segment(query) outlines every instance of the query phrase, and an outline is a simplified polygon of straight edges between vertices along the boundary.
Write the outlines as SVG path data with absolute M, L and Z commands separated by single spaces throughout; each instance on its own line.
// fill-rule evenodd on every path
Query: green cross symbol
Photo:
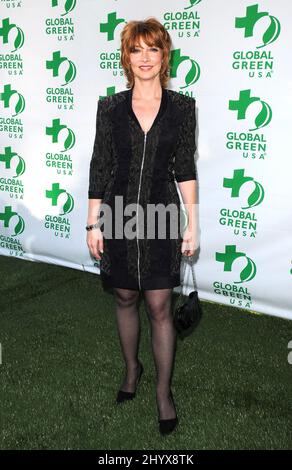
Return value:
M 55 206 L 57 205 L 57 201 L 60 194 L 66 192 L 64 189 L 60 189 L 59 187 L 59 183 L 53 183 L 52 186 L 52 190 L 46 190 L 46 197 L 51 198 L 52 200 L 52 205 Z
M 0 220 L 3 220 L 4 222 L 4 227 L 6 227 L 6 229 L 9 225 L 9 220 L 15 215 L 17 215 L 17 213 L 13 211 L 11 206 L 5 206 L 5 210 L 4 213 L 0 213 Z

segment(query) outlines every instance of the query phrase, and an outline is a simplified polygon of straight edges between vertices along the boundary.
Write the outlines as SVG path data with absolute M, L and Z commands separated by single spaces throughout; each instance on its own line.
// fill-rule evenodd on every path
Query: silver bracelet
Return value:
M 89 225 L 85 225 L 87 226 L 85 227 L 87 231 L 88 231 L 99 228 L 99 224 L 97 221 L 97 223 Z

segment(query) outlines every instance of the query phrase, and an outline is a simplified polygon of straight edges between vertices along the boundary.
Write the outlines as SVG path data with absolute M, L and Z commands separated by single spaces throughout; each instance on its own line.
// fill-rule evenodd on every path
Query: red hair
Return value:
M 141 37 L 148 46 L 155 46 L 162 49 L 162 63 L 160 71 L 160 82 L 163 89 L 167 86 L 169 79 L 169 63 L 171 44 L 172 46 L 170 35 L 161 23 L 155 17 L 150 17 L 144 21 L 137 21 L 133 20 L 126 23 L 121 33 L 121 63 L 127 79 L 126 88 L 132 88 L 134 84 L 134 76 L 131 69 L 130 60 L 130 54 L 134 49 L 135 46 L 139 41 Z

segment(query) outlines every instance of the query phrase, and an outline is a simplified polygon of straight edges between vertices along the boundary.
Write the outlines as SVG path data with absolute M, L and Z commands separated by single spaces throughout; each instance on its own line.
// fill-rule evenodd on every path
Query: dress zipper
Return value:
M 139 200 L 141 184 L 142 173 L 144 161 L 145 153 L 146 140 L 147 136 L 147 132 L 144 132 L 144 140 L 143 151 L 143 155 L 140 173 L 139 187 L 138 189 L 137 208 L 137 242 L 138 256 L 137 260 L 138 264 L 138 275 L 139 289 L 141 290 L 140 270 L 140 254 L 138 238 L 138 227 L 139 229 L 138 216 L 139 211 L 138 208 Z

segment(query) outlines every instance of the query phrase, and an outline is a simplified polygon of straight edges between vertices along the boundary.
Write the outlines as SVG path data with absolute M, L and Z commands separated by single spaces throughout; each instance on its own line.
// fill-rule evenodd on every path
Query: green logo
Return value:
M 268 27 L 263 35 L 262 40 L 263 44 L 262 44 L 256 48 L 262 48 L 275 41 L 278 37 L 280 33 L 280 23 L 278 19 L 267 12 L 258 12 L 258 4 L 254 4 L 246 8 L 246 17 L 237 17 L 235 20 L 235 28 L 244 28 L 244 38 L 252 37 L 254 33 L 254 28 L 256 24 L 261 18 L 266 17 L 270 18 L 270 23 Z
M 60 194 L 64 193 L 67 195 L 67 199 L 62 208 L 63 212 L 60 213 L 60 215 L 63 215 L 68 213 L 72 211 L 74 206 L 74 201 L 72 195 L 71 195 L 64 189 L 60 189 L 59 184 L 60 183 L 53 183 L 52 185 L 52 189 L 50 190 L 46 190 L 46 197 L 51 199 L 51 202 L 52 206 L 57 206 L 58 198 Z
M 105 33 L 107 33 L 107 41 L 110 41 L 114 39 L 114 35 L 115 29 L 116 28 L 118 24 L 125 22 L 126 24 L 126 21 L 122 18 L 117 19 L 116 12 L 112 12 L 107 15 L 107 23 L 100 23 L 100 32 Z
M 270 123 L 272 116 L 272 112 L 271 107 L 267 103 L 263 101 L 258 97 L 251 97 L 251 89 L 248 89 L 240 91 L 240 95 L 239 100 L 235 101 L 236 100 L 229 100 L 229 109 L 237 112 L 237 120 L 246 119 L 246 112 L 249 106 L 254 102 L 259 101 L 262 106 L 261 110 L 255 118 L 255 128 L 249 129 L 251 131 L 264 127 Z
M 108 86 L 106 89 L 106 94 L 104 95 L 99 95 L 99 99 L 101 99 L 101 100 L 116 93 L 115 86 Z
M 198 4 L 202 1 L 200 0 L 189 0 L 190 4 L 189 6 L 183 8 L 186 9 L 184 10 L 189 9 Z
M 12 211 L 12 207 L 10 206 L 5 206 L 4 212 L 0 214 L 0 218 L 4 223 L 4 227 L 7 228 L 10 226 L 10 222 L 12 218 L 12 217 L 17 216 L 18 220 L 18 221 L 14 227 L 14 233 L 10 236 L 15 236 L 21 234 L 24 230 L 25 224 L 23 218 L 16 212 Z
M 11 50 L 11 52 L 14 52 L 22 47 L 24 43 L 24 34 L 21 28 L 19 27 L 15 24 L 10 24 L 9 19 L 10 18 L 6 18 L 2 20 L 2 25 L 0 28 L 0 35 L 3 39 L 2 43 L 4 44 L 8 44 L 9 40 L 9 34 L 11 30 L 15 30 L 12 35 L 13 38 L 14 36 L 14 49 Z
M 246 265 L 240 273 L 240 281 L 234 281 L 234 283 L 241 283 L 246 282 L 251 280 L 255 277 L 256 271 L 256 266 L 254 262 L 242 252 L 236 252 L 236 245 L 225 245 L 225 253 L 216 252 L 215 257 L 216 261 L 224 263 L 224 271 L 231 272 L 233 263 L 236 259 L 243 257 L 246 259 Z
M 66 0 L 64 6 L 65 12 L 61 14 L 61 16 L 65 16 L 66 15 L 74 9 L 76 5 L 76 0 Z M 57 7 L 59 2 L 59 0 L 51 0 L 51 3 L 52 7 Z
M 10 106 L 10 99 L 15 93 L 18 97 L 18 99 L 14 109 L 16 113 L 11 116 L 15 116 L 19 114 L 24 111 L 25 105 L 25 101 L 23 95 L 22 95 L 16 90 L 12 90 L 10 84 L 6 84 L 8 85 L 4 85 L 4 90 L 0 95 L 0 100 L 4 102 L 4 108 L 9 108 Z
M 16 175 L 12 176 L 14 177 L 12 178 L 21 176 L 25 171 L 25 163 L 24 159 L 15 152 L 11 152 L 11 147 L 5 147 L 4 150 L 5 153 L 3 154 L 0 153 L 0 162 L 4 162 L 5 164 L 5 169 L 10 169 L 11 167 L 11 162 L 14 157 L 18 158 L 18 163 L 16 169 Z
M 197 82 L 200 76 L 200 68 L 198 63 L 193 59 L 186 55 L 181 55 L 181 49 L 171 50 L 170 65 L 170 78 L 176 78 L 179 65 L 187 60 L 189 63 L 189 70 L 185 77 L 185 86 L 179 87 L 182 89 L 192 85 Z
M 70 149 L 74 146 L 75 142 L 75 135 L 73 131 L 65 125 L 60 124 L 60 119 L 53 119 L 52 122 L 52 126 L 50 127 L 46 127 L 46 135 L 51 136 L 52 136 L 52 142 L 55 143 L 59 142 L 59 136 L 60 132 L 64 129 L 67 129 L 68 134 L 64 142 L 64 146 L 65 148 L 60 152 L 64 152 Z
M 223 178 L 223 187 L 231 189 L 231 197 L 239 197 L 240 189 L 245 183 L 249 181 L 253 181 L 255 186 L 254 190 L 252 192 L 249 196 L 247 201 L 248 205 L 241 208 L 246 209 L 259 205 L 263 201 L 264 197 L 264 190 L 262 185 L 258 182 L 254 181 L 254 178 L 248 176 L 244 176 L 244 169 L 236 169 L 233 173 L 233 178 Z
M 61 57 L 61 55 L 60 51 L 55 51 L 53 54 L 53 58 L 51 61 L 49 60 L 46 61 L 46 68 L 53 71 L 53 77 L 59 76 L 59 69 L 61 65 L 63 62 L 67 62 L 68 66 L 67 70 L 65 74 L 65 83 L 60 86 L 64 86 L 71 82 L 75 79 L 76 75 L 76 67 L 74 63 L 67 58 L 65 57 Z

